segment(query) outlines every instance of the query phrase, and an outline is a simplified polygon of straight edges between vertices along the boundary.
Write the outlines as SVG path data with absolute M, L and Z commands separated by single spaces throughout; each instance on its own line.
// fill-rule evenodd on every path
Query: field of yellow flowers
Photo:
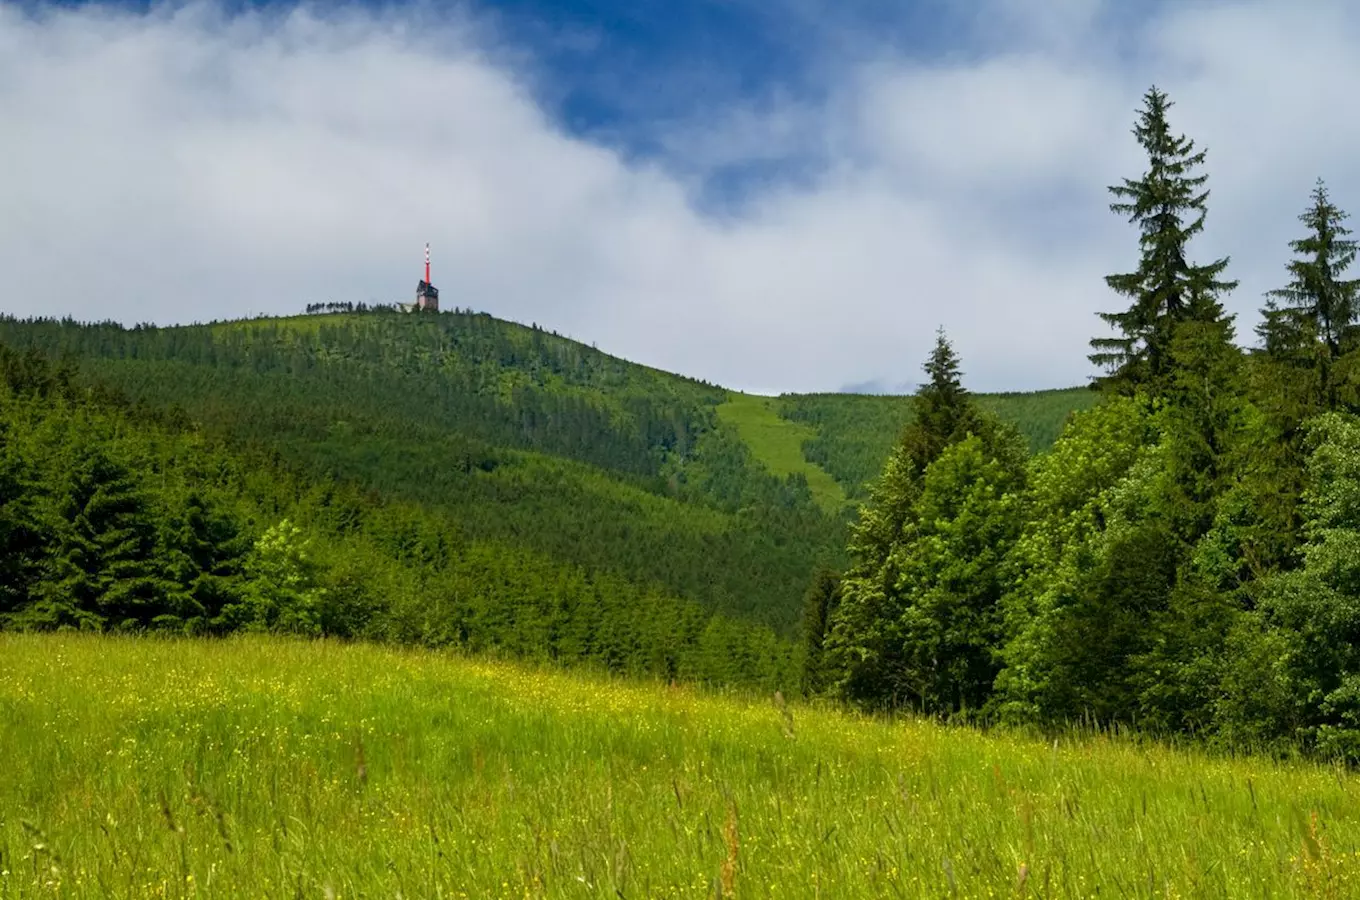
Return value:
M 1336 768 L 1223 759 L 1101 736 L 1047 742 L 911 722 L 889 723 L 796 704 L 539 671 L 410 650 L 259 639 L 204 642 L 0 634 L 0 897 L 781 897 L 1360 897 L 1360 779 Z

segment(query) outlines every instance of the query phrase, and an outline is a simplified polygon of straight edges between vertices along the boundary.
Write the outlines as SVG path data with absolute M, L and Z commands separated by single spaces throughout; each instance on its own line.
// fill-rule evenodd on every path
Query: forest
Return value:
M 788 653 L 797 630 L 801 597 L 815 564 L 844 566 L 846 524 L 853 511 L 819 507 L 802 474 L 774 475 L 720 409 L 733 406 L 735 396 L 717 387 L 626 362 L 556 335 L 462 310 L 406 316 L 387 308 L 331 306 L 301 317 L 170 328 L 0 318 L 0 342 L 14 348 L 14 372 L 48 366 L 62 373 L 64 399 L 118 418 L 124 430 L 135 434 L 152 413 L 162 429 L 191 436 L 207 445 L 306 485 L 335 484 L 372 502 L 403 506 L 432 518 L 442 540 L 527 553 L 565 571 L 627 583 L 631 589 L 675 598 L 738 621 L 772 628 Z M 884 421 L 871 439 L 885 456 L 901 421 Z M 51 375 L 16 374 L 10 389 L 17 397 Z M 245 529 L 256 540 L 270 522 L 254 516 Z M 798 424 L 780 418 L 797 455 Z M 1060 398 L 1049 412 L 1054 428 L 1065 412 Z M 11 414 L 11 442 L 28 430 Z M 33 578 L 48 579 L 46 562 L 29 570 Z M 31 447 L 20 455 L 31 466 L 40 460 Z M 45 480 L 35 492 L 47 497 L 57 490 Z M 317 545 L 332 547 L 335 537 L 324 531 Z M 295 526 L 316 517 L 292 513 Z M 143 628 L 152 620 L 144 616 L 127 620 Z
M 618 672 L 756 686 L 787 683 L 794 654 L 769 626 L 716 613 L 704 605 L 619 576 L 575 566 L 520 545 L 469 536 L 450 513 L 290 465 L 272 448 L 245 444 L 235 448 L 187 423 L 183 410 L 150 408 L 101 384 L 86 385 L 33 350 L 21 354 L 0 346 L 0 624 L 19 630 L 159 631 L 208 636 L 243 630 L 375 639 L 601 667 Z
M 1145 94 L 1134 132 L 1148 163 L 1142 175 L 1112 186 L 1112 211 L 1138 228 L 1138 266 L 1105 279 L 1124 306 L 1100 315 L 1110 332 L 1090 341 L 1099 403 L 1072 416 L 1049 452 L 1029 457 L 1022 436 L 967 395 L 959 380 L 959 361 L 943 334 L 928 362 L 914 422 L 904 431 L 853 527 L 846 570 L 822 572 L 807 596 L 805 639 L 808 687 L 869 707 L 906 707 L 954 719 L 1049 725 L 1078 721 L 1125 724 L 1147 734 L 1191 735 L 1215 745 L 1355 760 L 1360 754 L 1360 296 L 1360 280 L 1345 277 L 1357 253 L 1342 211 L 1320 179 L 1302 209 L 1299 234 L 1283 256 L 1282 285 L 1265 296 L 1257 347 L 1242 351 L 1222 301 L 1235 287 L 1228 258 L 1194 262 L 1188 245 L 1207 225 L 1206 152 L 1171 127 L 1169 97 L 1154 87 Z
M 962 364 L 942 330 L 915 396 L 786 395 L 726 416 L 733 395 L 717 386 L 629 363 L 555 334 L 464 310 L 416 315 L 346 303 L 311 304 L 303 316 L 167 328 L 0 317 L 0 627 L 22 630 L 166 631 L 199 635 L 271 631 L 451 647 L 676 680 L 801 692 L 876 711 L 904 709 L 955 721 L 1053 728 L 1081 719 L 1271 752 L 1360 757 L 1360 282 L 1346 277 L 1357 246 L 1322 180 L 1302 205 L 1300 237 L 1282 250 L 1281 287 L 1265 297 L 1256 345 L 1244 350 L 1223 301 L 1236 288 L 1228 258 L 1195 263 L 1189 246 L 1208 221 L 1207 153 L 1171 126 L 1171 99 L 1154 87 L 1145 94 L 1134 128 L 1147 168 L 1113 187 L 1111 210 L 1137 228 L 1137 267 L 1105 279 L 1118 306 L 1093 323 L 1091 388 L 977 397 L 962 386 Z M 802 473 L 777 475 L 739 429 L 757 411 L 762 442 L 785 421 L 809 464 L 831 476 L 849 500 L 840 511 L 815 499 Z

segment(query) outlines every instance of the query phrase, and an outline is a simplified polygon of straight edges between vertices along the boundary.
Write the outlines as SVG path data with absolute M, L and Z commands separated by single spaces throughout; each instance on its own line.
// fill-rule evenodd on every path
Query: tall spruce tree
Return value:
M 1190 263 L 1186 249 L 1190 240 L 1204 229 L 1208 193 L 1205 174 L 1193 174 L 1204 162 L 1206 150 L 1196 151 L 1193 140 L 1172 134 L 1166 115 L 1172 104 L 1165 93 L 1153 86 L 1144 96 L 1144 106 L 1132 131 L 1148 157 L 1148 169 L 1138 180 L 1128 179 L 1108 189 L 1119 199 L 1109 207 L 1140 227 L 1141 262 L 1134 272 L 1106 276 L 1107 286 L 1133 302 L 1125 311 L 1098 314 L 1119 336 L 1093 338 L 1091 361 L 1109 371 L 1097 384 L 1129 394 L 1141 388 L 1160 393 L 1173 366 L 1171 346 L 1177 324 L 1187 321 L 1218 322 L 1225 317 L 1217 296 L 1235 287 L 1237 283 L 1220 279 L 1230 260 L 1225 257 L 1203 266 Z
M 995 671 L 992 646 L 997 636 L 1000 562 L 1019 524 L 1012 495 L 1023 479 L 1024 443 L 1014 428 L 979 410 L 962 384 L 958 358 L 942 329 L 924 369 L 930 378 L 916 393 L 915 420 L 906 428 L 852 531 L 849 549 L 853 564 L 844 578 L 824 649 L 828 678 L 842 697 L 871 706 L 909 704 L 930 712 L 951 713 L 979 707 L 986 699 Z
M 919 492 L 925 470 L 947 447 L 981 426 L 982 419 L 970 395 L 961 383 L 960 361 L 942 327 L 937 330 L 936 344 L 923 368 L 929 380 L 920 385 L 914 399 L 914 419 L 904 430 L 880 477 L 871 488 L 869 502 L 862 511 L 852 542 L 852 553 L 859 554 L 867 567 L 877 569 L 883 562 L 890 546 L 900 535 Z
M 918 476 L 950 445 L 960 440 L 978 427 L 980 420 L 977 408 L 961 382 L 960 360 L 942 327 L 937 330 L 936 344 L 923 368 L 929 380 L 919 386 L 914 402 L 915 422 L 904 432 L 902 443 L 910 461 L 913 472 Z
M 49 538 L 42 579 L 33 592 L 35 601 L 14 619 L 17 625 L 38 628 L 75 627 L 94 630 L 141 627 L 163 611 L 167 584 L 160 566 L 153 509 L 133 467 L 92 441 L 90 445 L 72 447 L 63 463 L 65 471 L 45 499 L 43 513 Z
M 8 434 L 8 423 L 0 418 L 0 628 L 5 625 L 10 616 L 28 603 L 30 590 L 38 575 L 37 570 L 47 538 L 39 528 L 33 512 L 33 495 L 28 462 L 23 456 L 21 449 L 13 446 Z M 0 399 L 0 417 L 8 412 Z
M 1298 257 L 1286 265 L 1293 279 L 1287 286 L 1268 292 L 1262 322 L 1257 329 L 1269 357 L 1292 368 L 1313 370 L 1317 404 L 1327 409 L 1335 409 L 1341 401 L 1336 365 L 1341 358 L 1360 346 L 1360 279 L 1341 278 L 1357 256 L 1357 241 L 1346 237 L 1352 233 L 1342 222 L 1349 216 L 1332 202 L 1324 182 L 1319 179 L 1312 193 L 1310 206 L 1298 217 L 1308 230 L 1307 236 L 1289 243 Z

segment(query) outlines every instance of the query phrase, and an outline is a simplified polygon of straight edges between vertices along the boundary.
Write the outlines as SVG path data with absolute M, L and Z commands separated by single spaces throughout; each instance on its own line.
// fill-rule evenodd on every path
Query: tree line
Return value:
M 804 482 L 770 476 L 714 411 L 727 392 L 699 382 L 649 370 L 562 338 L 481 315 L 448 312 L 420 317 L 370 312 L 174 328 L 0 318 L 0 340 L 70 362 L 78 380 L 105 385 L 238 448 L 259 448 L 309 478 L 338 480 L 440 512 L 467 537 L 524 549 L 702 604 L 704 608 L 774 626 L 785 638 L 796 634 L 799 596 L 815 559 L 842 560 L 843 523 L 821 514 Z
M 1222 744 L 1360 758 L 1360 280 L 1346 277 L 1358 248 L 1324 182 L 1319 181 L 1307 201 L 1284 285 L 1266 295 L 1257 347 L 1242 351 L 1222 301 L 1235 287 L 1228 258 L 1195 262 L 1189 244 L 1205 228 L 1208 203 L 1206 152 L 1170 127 L 1168 95 L 1154 87 L 1145 96 L 1133 131 L 1148 163 L 1143 173 L 1111 187 L 1112 210 L 1138 228 L 1138 266 L 1105 281 L 1128 305 L 1100 316 L 1112 331 L 1090 341 L 1100 403 L 1073 415 L 1050 451 L 1030 458 L 1017 431 L 983 410 L 961 385 L 960 362 L 942 331 L 925 368 L 928 378 L 916 396 L 917 411 L 878 477 L 851 533 L 847 568 L 818 573 L 804 599 L 804 688 L 873 708 L 907 708 L 963 720 L 1059 725 L 1078 720 L 1126 723 L 1150 732 L 1194 734 Z
M 727 616 L 648 584 L 564 562 L 528 548 L 468 535 L 455 519 L 438 508 L 385 496 L 359 483 L 298 470 L 269 448 L 233 446 L 201 430 L 181 412 L 139 402 L 113 387 L 78 377 L 73 366 L 54 365 L 36 351 L 21 353 L 0 344 L 0 629 L 154 632 L 207 636 L 253 631 L 394 641 L 601 668 L 636 675 L 775 689 L 796 679 L 795 647 L 769 627 Z

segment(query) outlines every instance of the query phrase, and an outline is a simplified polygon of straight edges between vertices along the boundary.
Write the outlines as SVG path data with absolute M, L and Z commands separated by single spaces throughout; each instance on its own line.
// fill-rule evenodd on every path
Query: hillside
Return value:
M 824 709 L 651 685 L 555 674 L 450 656 L 373 647 L 256 639 L 207 642 L 0 634 L 0 756 L 7 764 L 0 788 L 0 893 L 13 896 L 654 897 L 1355 897 L 1360 823 L 1356 777 L 1345 770 L 1205 756 L 1103 735 L 1042 741 L 909 721 L 889 723 Z
M 731 425 L 757 461 L 774 474 L 781 477 L 800 476 L 805 479 L 814 500 L 828 513 L 837 514 L 842 510 L 846 501 L 846 495 L 840 484 L 822 467 L 806 458 L 804 447 L 818 437 L 819 432 L 779 415 L 777 400 L 733 392 L 716 410 L 720 422 Z
M 792 633 L 810 573 L 816 565 L 844 562 L 844 524 L 864 480 L 876 474 L 909 412 L 910 399 L 843 396 L 756 398 L 634 364 L 542 330 L 464 312 L 414 316 L 372 311 L 165 328 L 0 319 L 0 343 L 66 360 L 86 383 L 104 386 L 170 422 L 272 461 L 305 482 L 320 478 L 413 507 L 450 524 L 460 540 L 490 542 L 701 605 L 706 609 Z M 1051 440 L 1067 410 L 1085 404 L 1087 391 L 986 399 L 1025 428 L 1037 447 Z
M 863 499 L 866 484 L 881 473 L 883 464 L 903 427 L 912 420 L 912 398 L 905 396 L 834 394 L 783 395 L 774 401 L 780 416 L 807 429 L 802 453 L 808 462 L 828 472 L 851 498 Z M 1052 446 L 1069 414 L 1090 407 L 1098 401 L 1098 394 L 1084 387 L 1026 393 L 978 394 L 979 405 L 1018 427 L 1035 453 Z

